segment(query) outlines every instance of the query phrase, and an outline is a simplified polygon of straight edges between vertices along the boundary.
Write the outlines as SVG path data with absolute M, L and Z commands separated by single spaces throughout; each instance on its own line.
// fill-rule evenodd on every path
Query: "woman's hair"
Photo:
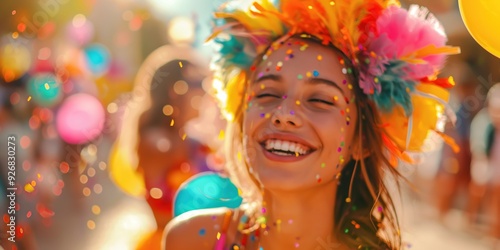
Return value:
M 170 126 L 166 126 L 172 119 L 163 114 L 163 109 L 165 105 L 173 105 L 183 97 L 174 94 L 173 87 L 175 83 L 182 80 L 187 82 L 188 87 L 201 88 L 201 79 L 196 79 L 200 81 L 193 81 L 188 78 L 189 68 L 194 67 L 192 63 L 186 60 L 173 60 L 166 63 L 160 67 L 154 72 L 149 90 L 150 100 L 151 107 L 143 112 L 139 120 L 139 131 L 153 127 L 161 127 L 170 128 Z M 174 107 L 174 113 L 176 109 L 181 107 Z
M 358 148 L 365 152 L 370 152 L 369 156 L 358 161 L 354 160 L 348 161 L 341 172 L 336 198 L 336 206 L 333 212 L 335 221 L 337 237 L 350 248 L 367 247 L 371 249 L 397 249 L 401 244 L 399 233 L 399 227 L 393 203 L 390 197 L 389 192 L 383 181 L 385 170 L 393 174 L 398 175 L 397 171 L 391 167 L 383 149 L 382 136 L 383 131 L 377 110 L 372 102 L 362 92 L 357 84 L 353 84 L 356 97 L 356 104 L 359 116 L 353 143 L 359 143 Z M 242 133 L 243 111 L 246 105 L 243 103 L 237 108 L 233 122 L 228 123 L 226 131 L 227 138 L 225 148 L 227 159 L 227 170 L 233 182 L 242 189 L 244 198 L 251 209 L 249 213 L 258 214 L 261 206 L 262 194 L 257 181 L 246 162 L 242 153 Z M 343 57 L 347 65 L 354 69 L 345 55 L 335 47 L 330 45 L 329 47 Z M 358 81 L 358 73 L 354 70 L 349 76 L 354 83 Z M 313 42 L 321 44 L 317 39 L 309 38 Z M 253 152 L 247 152 L 249 158 Z M 254 64 L 259 62 L 259 58 Z

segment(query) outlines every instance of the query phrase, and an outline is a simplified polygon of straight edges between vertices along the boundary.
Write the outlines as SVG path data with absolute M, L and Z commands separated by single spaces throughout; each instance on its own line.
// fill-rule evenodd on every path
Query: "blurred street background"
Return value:
M 211 46 L 204 41 L 210 33 L 211 14 L 224 0 L 2 0 L 0 6 L 0 209 L 3 223 L 0 234 L 0 245 L 5 249 L 81 250 L 116 249 L 156 249 L 162 229 L 170 218 L 173 192 L 181 183 L 194 174 L 209 170 L 219 171 L 223 163 L 217 151 L 224 125 L 209 92 Z M 500 60 L 481 48 L 469 34 L 463 23 L 455 0 L 414 0 L 401 3 L 425 5 L 442 23 L 452 45 L 461 46 L 461 55 L 450 57 L 442 76 L 454 75 L 456 87 L 452 90 L 450 104 L 458 118 L 456 126 L 447 125 L 445 131 L 462 149 L 457 154 L 441 142 L 429 143 L 429 150 L 416 167 L 401 166 L 401 171 L 415 187 L 403 186 L 401 199 L 397 203 L 401 211 L 402 233 L 406 248 L 415 250 L 500 249 L 499 239 L 495 237 L 491 197 L 495 190 L 489 189 L 486 172 L 474 167 L 469 140 L 472 120 L 485 106 L 487 92 L 495 83 L 500 82 Z M 17 144 L 16 157 L 16 247 L 8 241 L 8 208 L 7 137 L 14 135 Z M 170 89 L 159 88 L 159 82 L 168 82 Z

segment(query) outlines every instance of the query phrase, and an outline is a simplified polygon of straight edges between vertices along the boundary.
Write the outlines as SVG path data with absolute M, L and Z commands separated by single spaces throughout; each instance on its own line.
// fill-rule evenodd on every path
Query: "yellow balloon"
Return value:
M 464 23 L 472 37 L 486 50 L 500 59 L 500 0 L 459 0 L 459 9 Z
M 109 165 L 110 177 L 119 188 L 126 193 L 132 196 L 141 197 L 145 195 L 146 191 L 143 175 L 137 172 L 130 159 L 130 154 L 128 154 L 120 147 L 118 142 L 115 142 L 111 150 L 109 158 Z

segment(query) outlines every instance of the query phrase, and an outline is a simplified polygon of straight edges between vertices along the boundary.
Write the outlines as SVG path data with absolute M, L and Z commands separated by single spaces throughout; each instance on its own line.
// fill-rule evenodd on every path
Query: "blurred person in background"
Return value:
M 449 211 L 455 207 L 459 207 L 463 210 L 470 202 L 469 196 L 470 174 L 470 165 L 471 159 L 470 144 L 469 140 L 470 136 L 470 124 L 476 111 L 465 101 L 468 97 L 473 95 L 477 86 L 474 80 L 474 75 L 468 64 L 459 60 L 451 64 L 446 73 L 455 73 L 456 79 L 456 87 L 452 97 L 451 105 L 455 112 L 457 119 L 455 124 L 447 124 L 444 132 L 454 140 L 459 148 L 454 148 L 447 146 L 443 147 L 434 186 L 433 198 L 438 210 L 438 215 L 441 220 L 444 220 Z M 459 201 L 460 206 L 455 204 Z
M 124 150 L 129 150 L 137 158 L 131 160 L 136 168 L 136 174 L 142 177 L 145 190 L 144 195 L 156 222 L 157 230 L 143 238 L 135 249 L 159 249 L 163 229 L 172 217 L 173 199 L 178 187 L 187 179 L 197 173 L 208 170 L 207 156 L 211 153 L 211 148 L 204 139 L 208 138 L 213 139 L 217 134 L 209 136 L 199 136 L 215 129 L 210 127 L 214 124 L 209 121 L 201 126 L 192 124 L 194 122 L 203 122 L 198 119 L 201 111 L 206 112 L 210 109 L 210 103 L 206 101 L 208 97 L 202 87 L 202 83 L 207 75 L 207 70 L 201 60 L 189 46 L 174 46 L 166 45 L 155 50 L 145 61 L 137 74 L 132 98 L 126 104 L 122 130 L 116 143 Z
M 472 130 L 471 137 L 472 165 L 472 173 L 473 181 L 479 186 L 484 188 L 479 190 L 479 194 L 489 201 L 484 203 L 489 205 L 485 209 L 487 215 L 489 227 L 488 234 L 495 240 L 496 248 L 500 247 L 500 131 L 500 83 L 496 83 L 488 92 L 487 99 L 487 107 L 482 110 L 475 116 L 471 126 Z

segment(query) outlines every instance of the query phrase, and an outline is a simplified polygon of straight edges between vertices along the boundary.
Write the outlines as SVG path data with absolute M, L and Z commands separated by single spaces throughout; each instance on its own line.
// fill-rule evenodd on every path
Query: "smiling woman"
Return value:
M 383 182 L 384 178 L 395 178 L 396 182 L 401 178 L 396 167 L 398 161 L 412 161 L 405 151 L 419 151 L 428 132 L 436 129 L 436 120 L 442 116 L 449 87 L 453 85 L 452 78 L 440 79 L 436 77 L 443 66 L 445 55 L 457 53 L 459 49 L 445 46 L 446 38 L 435 18 L 427 17 L 426 9 L 414 6 L 407 12 L 395 1 L 369 1 L 282 0 L 277 7 L 267 1 L 255 1 L 248 10 L 236 7 L 230 2 L 214 15 L 219 21 L 212 37 L 219 46 L 219 58 L 215 61 L 216 75 L 214 84 L 224 114 L 229 122 L 226 131 L 226 168 L 231 179 L 240 189 L 245 201 L 239 209 L 215 209 L 194 211 L 181 215 L 168 224 L 164 233 L 164 249 L 334 249 L 402 249 L 402 244 L 397 217 L 388 189 Z M 412 38 L 417 35 L 423 39 L 414 43 Z

